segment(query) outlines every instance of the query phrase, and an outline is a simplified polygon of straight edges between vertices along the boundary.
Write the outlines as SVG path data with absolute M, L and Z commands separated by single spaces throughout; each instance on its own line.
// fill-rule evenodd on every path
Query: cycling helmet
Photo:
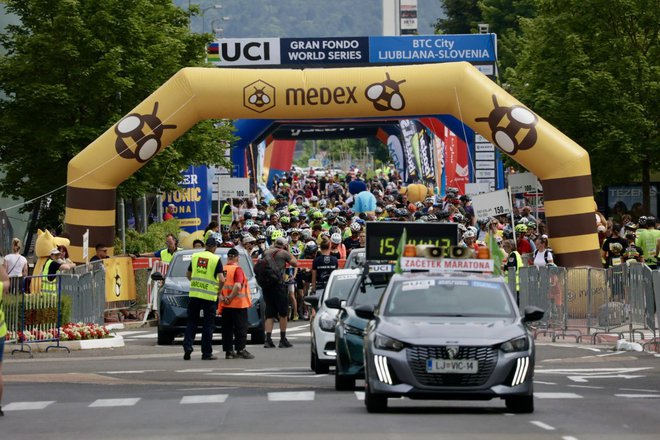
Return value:
M 526 225 L 528 229 L 537 229 L 537 224 L 535 222 L 529 221 Z
M 270 206 L 271 205 L 277 205 L 278 202 L 277 201 L 274 197 L 273 199 L 272 199 L 268 202 Z
M 252 214 L 248 211 L 247 211 L 243 213 L 243 219 L 246 220 L 252 219 Z
M 346 223 L 347 223 L 345 218 L 340 216 L 340 217 L 337 218 L 337 224 L 342 227 L 346 225 Z
M 406 209 L 402 208 L 395 210 L 395 215 L 398 217 L 406 217 L 408 216 L 408 212 Z
M 299 225 L 300 230 L 309 229 L 309 224 L 305 223 L 303 223 Z
M 316 219 L 322 219 L 323 217 L 323 213 L 319 211 L 315 211 L 317 212 L 314 212 L 313 218 Z
M 312 236 L 311 231 L 310 229 L 304 229 L 302 232 L 302 240 L 306 242 L 310 240 Z
M 416 202 L 415 205 L 415 207 L 419 210 L 423 209 L 425 207 L 423 203 L 421 202 Z
M 519 224 L 515 226 L 515 231 L 520 233 L 524 233 L 527 232 L 528 229 L 526 225 L 524 224 Z
M 337 233 L 341 233 L 341 229 L 337 226 L 332 226 L 330 229 L 330 233 L 333 234 Z
M 299 247 L 297 246 L 292 246 L 290 249 L 291 254 L 295 257 L 297 258 L 300 257 L 301 251 Z
M 317 196 L 313 196 L 309 199 L 311 201 L 309 202 L 315 203 L 313 202 L 318 202 L 318 200 L 319 200 Z
M 375 212 L 377 214 L 381 214 L 383 213 L 383 209 L 380 207 L 376 207 Z
M 652 216 L 648 216 L 646 220 L 646 225 L 649 226 L 655 226 L 657 221 L 656 222 L 656 218 Z
M 463 240 L 467 239 L 474 238 L 476 237 L 475 233 L 471 230 L 467 230 L 462 236 Z
M 276 240 L 277 238 L 284 237 L 284 234 L 282 230 L 276 229 L 271 233 L 271 240 Z
M 321 199 L 319 202 L 319 206 L 322 210 L 323 209 L 327 207 L 327 201 L 325 199 Z
M 295 204 L 290 204 L 288 208 L 290 212 L 298 209 L 298 206 Z
M 283 224 L 289 224 L 290 222 L 290 217 L 286 216 L 282 216 L 280 219 L 280 222 Z
M 224 234 L 224 232 L 229 232 L 230 230 L 230 225 L 223 224 L 225 225 L 221 225 L 221 230 Z
M 526 225 L 529 221 L 526 217 L 522 217 L 521 219 L 520 217 L 519 223 L 524 224 Z
M 250 219 L 245 222 L 244 227 L 247 227 L 249 229 L 250 227 L 254 226 L 254 221 Z
M 290 229 L 289 234 L 300 234 L 301 232 L 302 231 L 298 228 L 291 228 L 291 231 Z
M 329 212 L 326 216 L 327 221 L 334 221 L 336 219 L 337 215 L 331 212 Z
M 362 228 L 360 224 L 356 222 L 353 222 L 350 226 L 351 230 L 357 232 L 361 231 Z
M 645 227 L 647 223 L 647 217 L 645 216 L 640 216 L 638 220 L 638 226 L 641 227 Z
M 266 240 L 266 236 L 261 234 L 257 236 L 257 241 L 260 242 L 258 241 L 265 242 Z
M 335 244 L 340 244 L 342 240 L 342 237 L 340 233 L 333 233 L 331 236 L 331 242 Z
M 300 215 L 300 211 L 296 210 L 292 211 L 290 213 L 291 218 L 292 217 L 299 217 Z
M 302 203 L 303 208 L 307 209 L 310 208 L 310 203 L 306 201 Z
M 415 220 L 416 219 L 417 220 L 424 216 L 424 213 L 420 211 L 416 211 L 413 216 Z
M 478 232 L 478 229 L 473 226 L 469 226 L 467 227 L 468 231 L 471 231 L 475 236 L 475 238 Z
M 305 248 L 305 252 L 310 254 L 316 252 L 318 249 L 318 245 L 313 241 L 308 241 L 306 244 Z
M 468 232 L 467 231 L 467 229 L 465 225 L 461 223 L 459 223 L 458 226 L 458 230 L 462 233 Z
M 453 217 L 453 221 L 457 223 L 462 223 L 465 221 L 465 217 L 461 214 L 457 212 L 458 213 L 455 213 Z
M 331 212 L 335 214 L 339 214 L 341 211 L 342 210 L 338 207 L 333 207 L 331 211 Z
M 277 228 L 273 225 L 271 225 L 266 228 L 266 234 L 267 236 L 271 236 L 272 234 L 276 229 Z

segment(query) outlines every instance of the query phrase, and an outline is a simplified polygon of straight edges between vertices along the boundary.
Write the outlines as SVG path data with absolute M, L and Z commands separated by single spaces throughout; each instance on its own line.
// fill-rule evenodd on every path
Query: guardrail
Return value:
M 632 342 L 638 337 L 645 340 L 647 333 L 652 335 L 651 344 L 657 345 L 656 305 L 660 299 L 660 273 L 653 271 L 644 264 L 635 263 L 628 265 L 621 265 L 606 269 L 588 268 L 538 267 L 532 266 L 520 268 L 519 272 L 520 282 L 520 309 L 532 304 L 541 308 L 547 312 L 535 331 L 535 337 L 539 334 L 551 335 L 553 340 L 559 337 L 574 336 L 578 342 L 588 336 L 594 344 L 599 337 L 606 334 L 615 335 L 622 339 L 627 332 Z M 515 275 L 509 273 L 509 284 L 515 292 Z

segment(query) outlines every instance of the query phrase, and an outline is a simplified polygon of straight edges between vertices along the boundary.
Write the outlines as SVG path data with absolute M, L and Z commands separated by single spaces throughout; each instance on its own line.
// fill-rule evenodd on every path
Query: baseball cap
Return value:
M 235 257 L 239 256 L 239 251 L 236 249 L 234 248 L 232 248 L 228 250 L 227 255 L 231 257 Z
M 245 236 L 242 241 L 245 243 L 255 242 L 257 240 L 251 235 L 247 236 Z
M 60 254 L 61 253 L 59 249 L 57 248 L 55 248 L 50 251 L 50 255 Z
M 218 243 L 218 242 L 215 236 L 211 235 L 206 241 L 206 246 L 210 246 L 217 247 Z
M 274 243 L 275 246 L 283 248 L 287 246 L 287 241 L 285 238 L 281 237 L 278 237 Z

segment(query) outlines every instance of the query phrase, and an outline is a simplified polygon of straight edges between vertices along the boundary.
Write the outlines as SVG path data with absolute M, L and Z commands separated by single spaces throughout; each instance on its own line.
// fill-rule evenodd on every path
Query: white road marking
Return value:
M 597 355 L 595 356 L 598 357 L 604 357 L 620 355 L 625 353 L 629 353 L 630 352 L 622 351 L 618 351 L 616 352 L 608 353 Z
M 595 386 L 581 385 L 568 385 L 568 387 L 578 388 L 595 389 L 604 389 L 604 387 Z
M 574 393 L 561 393 L 557 392 L 557 393 L 550 392 L 546 393 L 542 392 L 535 392 L 534 395 L 536 398 L 545 399 L 579 399 L 583 398 L 582 396 Z
M 268 392 L 268 401 L 310 401 L 314 400 L 315 396 L 315 391 L 304 391 L 300 392 Z
M 551 431 L 555 430 L 555 428 L 551 426 L 540 421 L 530 421 L 530 423 L 541 428 L 545 430 Z
M 551 385 L 557 385 L 556 383 L 552 382 L 536 381 L 535 379 L 534 383 L 536 384 Z
M 633 399 L 638 398 L 660 398 L 660 394 L 615 394 L 616 397 L 621 397 Z
M 251 377 L 258 376 L 264 377 L 285 378 L 315 378 L 328 376 L 328 374 L 316 374 L 311 371 L 307 372 L 262 372 L 258 373 L 242 372 L 238 372 L 234 373 L 230 372 L 216 372 L 208 373 L 209 375 L 232 376 L 247 376 Z
M 156 372 L 167 371 L 165 370 L 127 370 L 125 371 L 111 371 L 99 372 L 99 374 L 140 374 L 150 372 Z
M 122 336 L 141 335 L 142 335 L 149 332 L 141 330 L 143 331 L 119 331 L 115 333 Z M 156 333 L 152 333 L 155 335 L 156 335 Z
M 140 398 L 122 398 L 118 399 L 98 399 L 88 406 L 90 407 L 113 407 L 132 406 L 136 405 Z
M 563 435 L 562 440 L 579 440 L 575 437 L 571 436 L 564 436 Z
M 513 413 L 503 413 L 504 416 L 515 416 L 515 414 Z
M 34 410 L 38 410 L 43 409 L 56 402 L 54 401 L 31 401 L 29 402 L 14 402 L 7 405 L 3 407 L 3 411 L 13 411 Z
M 155 339 L 157 338 L 157 334 L 155 333 L 149 333 L 151 334 L 139 335 L 134 336 L 131 338 L 142 339 Z
M 625 391 L 634 391 L 638 392 L 655 393 L 660 393 L 660 391 L 656 390 L 641 389 L 623 388 L 619 388 L 620 390 Z
M 201 368 L 199 369 L 191 369 L 175 370 L 175 372 L 180 373 L 209 373 L 217 370 L 210 368 L 203 369 Z
M 354 393 L 357 399 L 361 401 L 364 401 L 365 397 L 365 392 L 363 391 L 355 391 Z
M 187 404 L 210 403 L 223 403 L 227 400 L 228 396 L 227 394 L 219 394 L 215 395 L 203 395 L 189 396 L 185 396 L 181 399 L 180 404 Z
M 539 346 L 553 346 L 557 347 L 561 346 L 562 347 L 575 348 L 596 352 L 601 352 L 602 350 L 597 348 L 580 346 L 578 345 L 559 343 L 537 343 L 534 345 Z M 548 360 L 543 360 L 546 361 Z
M 191 388 L 177 389 L 177 391 L 200 391 L 219 390 L 232 390 L 240 388 L 238 387 L 226 387 L 220 386 L 218 387 L 211 387 Z

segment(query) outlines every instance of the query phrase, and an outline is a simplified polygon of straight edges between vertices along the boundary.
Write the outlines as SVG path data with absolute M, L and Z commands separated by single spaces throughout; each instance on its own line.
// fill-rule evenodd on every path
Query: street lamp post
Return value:
M 215 4 L 211 6 L 201 10 L 202 26 L 202 33 L 205 33 L 205 13 L 209 10 L 214 9 L 218 10 L 223 8 L 224 7 L 220 4 Z
M 211 23 L 211 27 L 214 34 L 215 35 L 216 35 L 220 34 L 220 38 L 224 38 L 224 28 L 220 27 L 216 27 L 216 23 L 221 23 L 224 21 L 228 21 L 232 18 L 230 17 L 224 16 L 226 17 L 222 17 L 219 19 L 213 20 Z

